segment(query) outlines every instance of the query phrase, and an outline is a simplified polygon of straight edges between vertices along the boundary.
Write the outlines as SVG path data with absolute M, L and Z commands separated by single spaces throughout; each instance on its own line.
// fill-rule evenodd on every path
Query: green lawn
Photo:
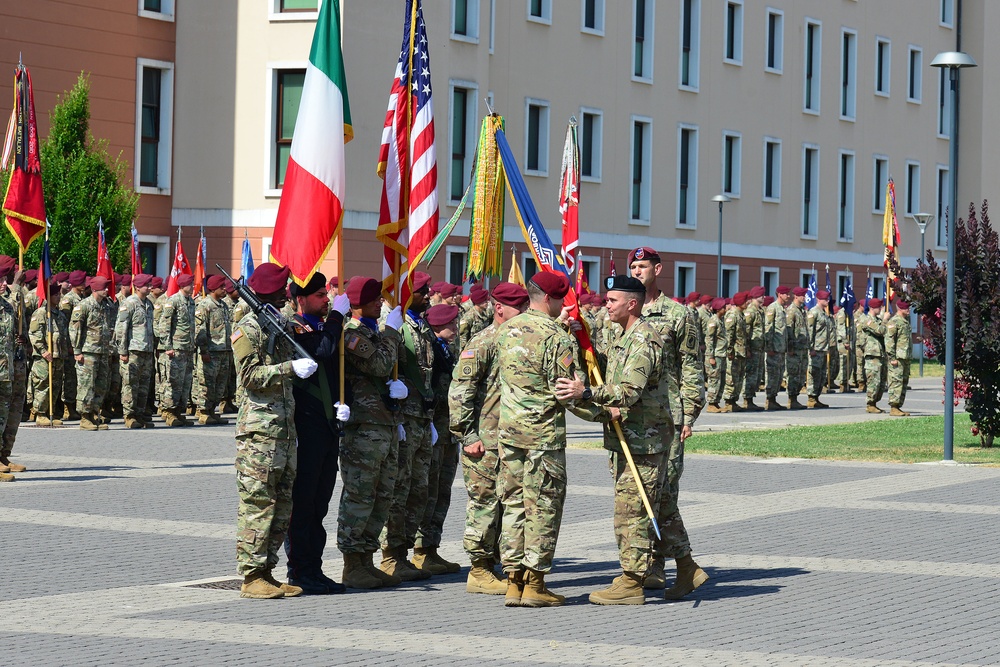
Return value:
M 791 427 L 786 428 L 714 432 L 698 432 L 686 441 L 686 453 L 765 457 L 776 457 L 895 462 L 921 462 L 940 461 L 943 456 L 943 416 L 898 418 L 838 425 Z M 968 417 L 959 413 L 955 418 L 954 459 L 958 462 L 1000 465 L 1000 447 L 981 448 L 977 437 L 971 435 Z M 599 443 L 586 443 L 580 446 L 593 446 Z

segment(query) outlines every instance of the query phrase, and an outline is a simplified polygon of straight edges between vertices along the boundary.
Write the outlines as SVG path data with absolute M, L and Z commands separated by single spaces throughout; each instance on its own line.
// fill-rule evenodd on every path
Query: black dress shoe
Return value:
M 328 589 L 329 593 L 334 594 L 340 594 L 345 593 L 347 589 L 345 585 L 337 582 L 327 576 L 320 571 L 316 577 L 323 582 L 324 582 Z
M 314 574 L 305 574 L 292 578 L 290 577 L 288 583 L 291 585 L 301 587 L 304 595 L 325 595 L 333 592 L 324 579 Z

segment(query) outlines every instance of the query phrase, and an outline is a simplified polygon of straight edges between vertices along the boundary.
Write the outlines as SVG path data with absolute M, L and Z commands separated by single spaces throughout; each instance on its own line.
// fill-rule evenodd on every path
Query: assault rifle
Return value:
M 246 303 L 268 335 L 267 352 L 273 355 L 276 341 L 279 337 L 290 345 L 294 350 L 299 358 L 312 359 L 311 355 L 302 347 L 286 329 L 287 321 L 273 305 L 263 303 L 252 289 L 247 286 L 242 278 L 237 280 L 218 264 L 216 264 L 222 275 L 231 281 L 240 297 Z

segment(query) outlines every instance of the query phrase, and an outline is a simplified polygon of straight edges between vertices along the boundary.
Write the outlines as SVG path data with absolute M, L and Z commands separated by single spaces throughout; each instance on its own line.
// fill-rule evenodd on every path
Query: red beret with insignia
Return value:
M 643 246 L 635 249 L 629 253 L 627 260 L 627 266 L 630 266 L 633 261 L 638 260 L 647 260 L 656 263 L 660 263 L 661 259 L 658 253 L 651 248 Z

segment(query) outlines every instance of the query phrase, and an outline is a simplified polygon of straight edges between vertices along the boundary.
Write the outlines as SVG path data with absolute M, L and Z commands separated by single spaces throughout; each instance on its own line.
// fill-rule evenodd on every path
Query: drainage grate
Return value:
M 191 584 L 186 587 L 202 589 L 225 590 L 232 590 L 236 591 L 240 590 L 243 580 L 241 579 L 227 579 L 203 583 Z

